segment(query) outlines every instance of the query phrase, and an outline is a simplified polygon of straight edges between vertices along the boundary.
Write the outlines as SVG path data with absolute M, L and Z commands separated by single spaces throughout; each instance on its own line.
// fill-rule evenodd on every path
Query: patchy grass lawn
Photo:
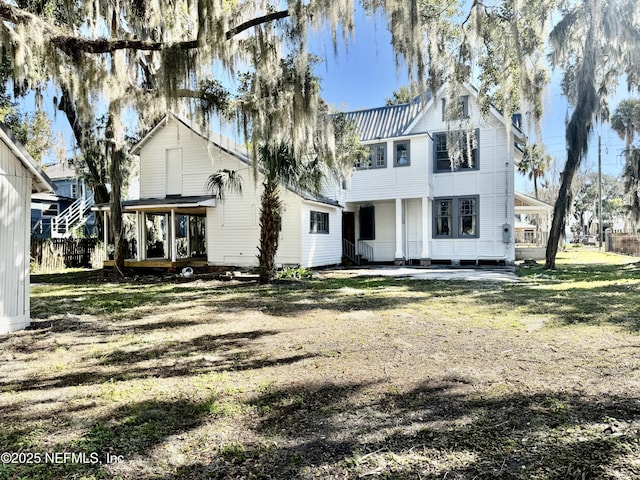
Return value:
M 536 267 L 519 270 L 522 281 L 515 284 L 402 280 L 375 277 L 360 278 L 322 273 L 310 281 L 263 287 L 246 282 L 199 279 L 189 282 L 105 282 L 98 271 L 32 277 L 32 330 L 0 337 L 0 451 L 14 452 L 17 463 L 0 463 L 0 479 L 103 478 L 152 479 L 312 478 L 511 479 L 640 479 L 640 265 L 628 257 L 600 254 L 587 249 L 571 249 L 560 257 L 556 273 Z M 78 456 L 44 458 L 55 452 Z

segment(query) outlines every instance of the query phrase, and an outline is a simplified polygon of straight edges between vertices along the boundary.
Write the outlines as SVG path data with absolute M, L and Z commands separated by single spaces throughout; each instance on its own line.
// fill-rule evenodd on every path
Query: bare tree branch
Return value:
M 45 34 L 50 37 L 51 43 L 67 54 L 73 57 L 77 56 L 80 52 L 93 54 L 112 53 L 119 50 L 159 51 L 169 48 L 177 48 L 181 50 L 197 49 L 200 43 L 196 40 L 169 43 L 163 42 L 153 42 L 134 39 L 90 39 L 66 34 L 55 27 L 43 21 L 35 15 L 14 6 L 4 1 L 0 1 L 0 19 L 10 23 L 23 25 L 38 24 L 42 27 Z M 250 28 L 266 23 L 288 17 L 290 14 L 288 10 L 283 10 L 252 19 L 237 26 L 226 32 L 226 39 L 229 40 L 238 34 Z
M 290 12 L 287 10 L 282 10 L 284 11 L 275 12 L 265 15 L 261 17 L 257 17 L 241 24 L 237 26 L 226 32 L 226 39 L 229 40 L 234 36 L 248 29 L 261 24 L 285 18 L 289 16 Z

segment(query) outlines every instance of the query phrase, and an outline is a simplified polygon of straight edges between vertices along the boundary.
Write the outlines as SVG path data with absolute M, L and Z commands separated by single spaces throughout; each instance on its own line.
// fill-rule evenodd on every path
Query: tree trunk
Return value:
M 575 73 L 576 89 L 578 95 L 575 104 L 575 108 L 566 129 L 567 161 L 561 177 L 562 179 L 557 199 L 555 203 L 553 216 L 546 253 L 545 269 L 555 269 L 555 261 L 560 242 L 565 230 L 565 224 L 571 201 L 571 186 L 576 172 L 580 165 L 582 159 L 587 153 L 589 140 L 593 125 L 594 117 L 597 113 L 599 104 L 595 87 L 596 71 L 596 54 L 597 46 L 594 41 L 597 31 L 593 15 L 585 38 L 584 57 L 580 66 Z
M 281 216 L 282 210 L 282 204 L 278 186 L 276 182 L 268 179 L 266 179 L 263 184 L 264 189 L 261 198 L 260 221 L 260 243 L 258 248 L 259 252 L 259 283 L 264 284 L 270 283 L 273 279 L 275 275 L 275 257 L 277 252 L 282 220 Z
M 67 87 L 61 86 L 62 95 L 58 104 L 58 109 L 64 113 L 73 132 L 76 142 L 82 153 L 83 162 L 87 169 L 87 175 L 86 179 L 93 192 L 94 200 L 96 204 L 105 204 L 110 202 L 110 197 L 107 185 L 104 157 L 104 153 L 99 151 L 99 141 L 96 137 L 95 133 L 97 129 L 96 125 L 90 125 L 82 122 L 77 112 L 75 105 L 71 100 L 70 94 Z M 103 212 L 96 212 L 96 225 L 98 229 L 98 238 L 103 238 Z
M 115 269 L 124 276 L 126 249 L 121 201 L 122 193 L 123 174 L 122 169 L 124 162 L 125 152 L 121 148 L 110 150 L 111 157 L 110 162 L 111 194 L 111 230 L 114 241 L 114 259 Z

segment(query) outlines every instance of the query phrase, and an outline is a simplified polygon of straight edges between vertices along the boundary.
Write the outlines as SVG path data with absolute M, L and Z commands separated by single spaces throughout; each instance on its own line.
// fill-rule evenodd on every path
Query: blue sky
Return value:
M 351 110 L 384 105 L 386 99 L 392 95 L 393 90 L 408 84 L 406 69 L 397 67 L 390 43 L 390 35 L 382 18 L 373 18 L 365 15 L 359 8 L 355 20 L 355 38 L 345 47 L 340 40 L 337 57 L 333 55 L 333 46 L 330 39 L 320 36 L 312 42 L 314 52 L 324 58 L 325 62 L 317 68 L 316 73 L 321 77 L 323 98 L 333 107 L 340 110 Z M 545 100 L 545 112 L 542 125 L 543 133 L 543 140 L 548 152 L 563 166 L 566 156 L 565 121 L 571 113 L 569 107 L 561 92 L 559 72 L 553 72 L 551 84 Z M 624 147 L 624 142 L 606 124 L 597 126 L 592 139 L 588 157 L 583 167 L 597 172 L 597 135 L 601 134 L 603 172 L 614 175 L 621 175 L 624 160 L 620 152 Z M 619 101 L 630 97 L 626 90 L 626 85 L 620 85 L 617 94 L 609 100 L 612 113 Z M 524 192 L 533 191 L 533 185 L 524 177 L 516 174 L 516 188 Z

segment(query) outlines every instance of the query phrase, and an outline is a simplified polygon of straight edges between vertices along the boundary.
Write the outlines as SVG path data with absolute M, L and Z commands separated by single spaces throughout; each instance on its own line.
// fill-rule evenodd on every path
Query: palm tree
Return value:
M 319 162 L 305 162 L 293 154 L 290 146 L 282 143 L 276 146 L 262 145 L 258 152 L 259 162 L 263 176 L 259 224 L 260 228 L 260 237 L 258 249 L 259 271 L 259 282 L 263 284 L 271 282 L 275 275 L 275 261 L 282 224 L 282 212 L 283 204 L 280 192 L 280 186 L 288 186 L 300 189 L 308 189 L 318 191 L 320 187 L 321 174 L 318 168 L 320 166 Z
M 640 100 L 633 99 L 624 100 L 619 104 L 611 117 L 610 123 L 612 128 L 619 135 L 621 139 L 625 140 L 626 146 L 625 152 L 628 159 L 628 154 L 636 133 L 640 133 Z
M 534 144 L 531 147 L 527 146 L 524 151 L 522 158 L 518 164 L 518 172 L 524 175 L 527 175 L 529 179 L 533 181 L 534 186 L 535 198 L 538 199 L 538 179 L 543 178 L 550 165 L 551 160 L 551 156 L 547 154 L 542 145 Z
M 640 133 L 640 100 L 633 99 L 623 101 L 619 104 L 611 118 L 611 126 L 625 142 L 625 167 L 623 171 L 623 176 L 625 179 L 625 193 L 632 195 L 627 209 L 635 222 L 640 221 L 640 202 L 638 196 L 638 191 L 640 188 L 640 148 L 632 146 L 636 133 Z
M 564 70 L 563 83 L 564 92 L 574 109 L 566 128 L 567 158 L 558 195 L 554 207 L 553 219 L 546 251 L 545 269 L 555 269 L 555 259 L 571 202 L 571 187 L 574 176 L 586 154 L 594 123 L 598 120 L 606 120 L 608 116 L 607 94 L 614 90 L 619 77 L 626 74 L 629 87 L 637 86 L 639 79 L 639 67 L 640 35 L 637 29 L 638 7 L 637 0 L 583 0 L 570 5 L 550 35 L 552 65 Z

